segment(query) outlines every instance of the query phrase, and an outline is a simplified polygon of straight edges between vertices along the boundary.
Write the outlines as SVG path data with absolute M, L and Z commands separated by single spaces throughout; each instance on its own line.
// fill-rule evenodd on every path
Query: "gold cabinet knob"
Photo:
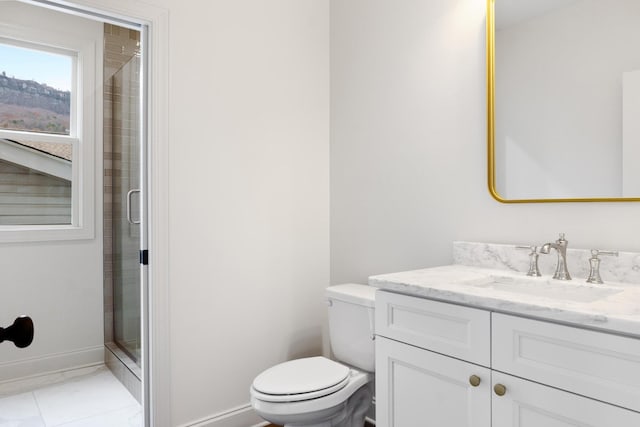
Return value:
M 496 395 L 501 396 L 505 395 L 506 391 L 506 387 L 504 385 L 500 384 L 496 384 L 494 387 L 494 391 Z
M 478 387 L 481 382 L 481 378 L 479 376 L 475 375 L 471 375 L 469 379 L 469 383 L 474 387 Z

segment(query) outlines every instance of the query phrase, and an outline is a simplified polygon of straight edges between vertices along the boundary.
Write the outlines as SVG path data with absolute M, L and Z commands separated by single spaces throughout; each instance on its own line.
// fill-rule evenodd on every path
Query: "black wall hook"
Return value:
M 0 328 L 0 343 L 6 340 L 14 343 L 16 347 L 21 348 L 27 347 L 32 343 L 34 335 L 34 328 L 32 319 L 27 316 L 21 316 L 16 318 L 13 324 L 6 328 Z

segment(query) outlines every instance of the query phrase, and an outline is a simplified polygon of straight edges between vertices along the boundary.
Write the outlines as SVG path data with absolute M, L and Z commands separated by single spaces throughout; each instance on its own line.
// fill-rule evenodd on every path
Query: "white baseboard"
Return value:
M 246 404 L 199 420 L 184 424 L 178 427 L 263 427 L 269 425 L 270 423 L 264 420 L 255 413 L 250 404 Z M 366 416 L 366 420 L 375 426 L 375 421 Z
M 15 380 L 0 382 L 0 398 L 30 392 L 48 386 L 72 380 L 78 377 L 82 377 L 99 373 L 108 369 L 105 365 L 99 363 L 86 366 L 80 367 L 37 375 L 32 376 Z
M 44 356 L 30 358 L 0 363 L 0 383 L 10 381 L 37 376 L 45 374 L 104 363 L 104 345 L 100 345 L 62 353 L 49 354 Z
M 268 424 L 254 412 L 250 404 L 246 404 L 228 410 L 205 418 L 181 425 L 180 427 L 257 427 L 264 426 Z

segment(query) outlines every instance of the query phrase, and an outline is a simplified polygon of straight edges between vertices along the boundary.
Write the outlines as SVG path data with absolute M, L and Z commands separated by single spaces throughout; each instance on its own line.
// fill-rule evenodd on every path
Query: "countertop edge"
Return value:
M 379 289 L 416 297 L 435 300 L 442 302 L 455 304 L 538 320 L 552 322 L 574 327 L 625 336 L 640 339 L 640 323 L 633 319 L 628 319 L 623 316 L 607 315 L 600 313 L 589 312 L 578 310 L 538 305 L 487 296 L 472 295 L 456 290 L 439 289 L 432 286 L 407 284 L 392 282 L 381 279 L 373 275 L 369 280 L 369 285 Z

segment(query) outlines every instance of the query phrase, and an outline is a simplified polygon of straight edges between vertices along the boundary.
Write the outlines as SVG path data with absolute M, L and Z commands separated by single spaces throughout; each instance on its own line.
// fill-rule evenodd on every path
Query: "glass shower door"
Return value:
M 141 235 L 143 223 L 141 204 L 141 156 L 140 113 L 140 57 L 134 56 L 113 77 L 113 170 L 112 174 L 113 208 L 113 230 L 114 338 L 117 345 L 140 367 L 141 361 L 141 273 L 140 263 Z

